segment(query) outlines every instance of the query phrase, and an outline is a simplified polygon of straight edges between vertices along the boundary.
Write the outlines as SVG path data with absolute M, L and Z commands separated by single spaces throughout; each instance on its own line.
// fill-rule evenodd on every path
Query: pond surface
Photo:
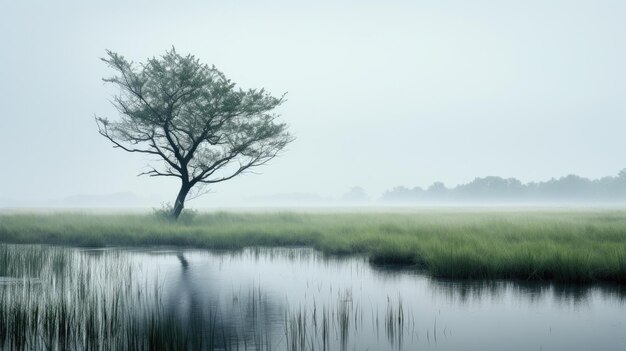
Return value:
M 437 280 L 410 270 L 387 269 L 373 266 L 364 257 L 330 258 L 310 249 L 254 248 L 236 252 L 117 249 L 92 250 L 28 246 L 0 245 L 0 262 L 16 266 L 0 268 L 0 349 L 48 345 L 62 350 L 64 346 L 79 349 L 87 349 L 90 337 L 114 348 L 150 348 L 150 343 L 173 341 L 170 349 L 359 350 L 623 350 L 626 344 L 626 292 L 623 286 L 610 285 L 576 286 L 515 282 L 466 282 Z M 69 312 L 48 315 L 43 312 L 65 304 Z M 22 332 L 15 325 L 15 313 L 26 314 Z M 67 335 L 59 332 L 64 323 L 72 325 Z M 16 343 L 15 331 L 25 335 Z M 129 337 L 140 341 L 129 343 Z

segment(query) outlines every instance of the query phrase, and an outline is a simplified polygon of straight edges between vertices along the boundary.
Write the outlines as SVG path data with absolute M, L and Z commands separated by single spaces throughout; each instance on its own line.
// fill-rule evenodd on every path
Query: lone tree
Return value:
M 130 152 L 148 154 L 159 160 L 159 166 L 149 165 L 149 169 L 139 175 L 173 177 L 180 178 L 181 186 L 171 211 L 172 218 L 177 219 L 181 213 L 188 195 L 195 197 L 205 193 L 206 186 L 231 179 L 254 167 L 263 165 L 274 158 L 293 139 L 287 131 L 286 125 L 276 121 L 278 115 L 271 111 L 284 102 L 284 96 L 274 97 L 263 89 L 241 90 L 214 67 L 203 64 L 192 55 L 181 56 L 173 48 L 159 58 L 148 59 L 145 63 L 135 64 L 117 53 L 107 50 L 107 57 L 102 60 L 117 72 L 115 76 L 103 80 L 118 87 L 121 91 L 111 101 L 120 113 L 120 119 L 115 121 L 96 116 L 99 133 L 113 143 L 114 147 Z

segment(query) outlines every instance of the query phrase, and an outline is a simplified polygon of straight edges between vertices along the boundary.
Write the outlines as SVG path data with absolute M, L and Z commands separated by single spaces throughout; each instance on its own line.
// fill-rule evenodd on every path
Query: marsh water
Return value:
M 619 285 L 564 286 L 534 282 L 478 282 L 437 280 L 414 270 L 374 266 L 364 257 L 332 258 L 307 248 L 252 248 L 234 252 L 198 250 L 131 249 L 125 248 L 90 249 L 38 246 L 0 245 L 0 349 L 196 349 L 259 350 L 624 350 L 626 343 L 626 291 Z

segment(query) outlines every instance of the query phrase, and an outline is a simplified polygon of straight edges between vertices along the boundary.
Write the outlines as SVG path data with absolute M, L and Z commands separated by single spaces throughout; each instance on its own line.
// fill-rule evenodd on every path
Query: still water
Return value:
M 235 252 L 221 252 L 201 250 L 142 250 L 118 248 L 98 250 L 36 247 L 42 252 L 52 250 L 66 259 L 65 268 L 58 257 L 43 261 L 53 267 L 46 270 L 35 265 L 27 271 L 0 269 L 0 298 L 6 312 L 11 299 L 23 299 L 24 284 L 37 296 L 20 305 L 30 309 L 53 298 L 43 296 L 57 290 L 56 302 L 68 297 L 76 306 L 84 299 L 114 301 L 91 303 L 104 311 L 121 304 L 126 312 L 120 323 L 134 330 L 143 322 L 128 322 L 131 314 L 144 314 L 143 320 L 164 318 L 188 335 L 201 336 L 202 343 L 186 344 L 188 349 L 339 350 L 626 350 L 626 293 L 623 286 L 610 285 L 574 286 L 519 282 L 466 282 L 437 280 L 415 271 L 372 266 L 365 257 L 335 258 L 304 248 L 253 248 Z M 96 314 L 99 339 L 118 334 L 101 319 L 111 318 L 105 313 L 84 309 L 74 315 Z M 10 313 L 3 316 L 0 304 L 0 323 L 7 324 Z M 10 250 L 30 250 L 32 246 L 9 246 Z M 84 290 L 80 295 L 62 290 Z M 81 317 L 73 317 L 74 323 L 81 323 Z M 67 271 L 86 271 L 78 275 Z M 31 334 L 41 334 L 41 328 Z M 79 342 L 75 348 L 85 348 Z

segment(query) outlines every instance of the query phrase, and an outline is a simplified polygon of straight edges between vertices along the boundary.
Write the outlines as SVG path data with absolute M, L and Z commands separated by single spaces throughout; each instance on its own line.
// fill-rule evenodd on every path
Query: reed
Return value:
M 0 214 L 0 243 L 30 243 L 81 246 L 169 246 L 223 249 L 238 249 L 254 246 L 310 246 L 332 255 L 351 254 L 368 255 L 374 264 L 411 266 L 444 278 L 550 280 L 565 282 L 586 282 L 601 281 L 626 282 L 626 210 L 526 210 L 492 211 L 464 209 L 460 210 L 425 210 L 400 213 L 294 213 L 234 213 L 220 212 L 199 214 L 189 223 L 173 223 L 161 220 L 151 215 L 94 215 L 65 213 L 49 214 Z M 37 271 L 40 264 L 35 260 L 26 260 L 34 265 L 20 269 Z M 0 263 L 14 259 L 0 253 Z M 0 269 L 9 269 L 7 264 L 0 264 Z M 61 271 L 64 263 L 59 261 L 58 266 Z

